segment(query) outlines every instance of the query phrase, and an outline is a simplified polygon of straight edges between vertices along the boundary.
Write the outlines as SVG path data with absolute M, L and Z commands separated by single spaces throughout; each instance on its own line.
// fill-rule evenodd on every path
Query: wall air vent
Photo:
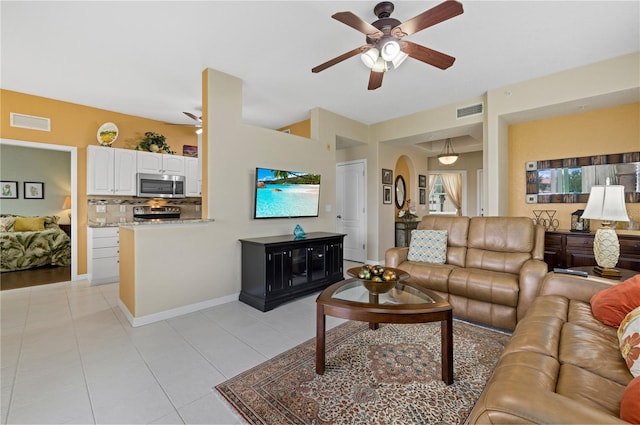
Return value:
M 472 105 L 468 106 L 459 108 L 456 109 L 456 115 L 457 119 L 464 118 L 472 116 L 479 115 L 483 113 L 483 103 L 479 103 Z
M 47 118 L 33 116 L 16 113 L 10 113 L 10 126 L 28 129 L 51 132 L 51 120 Z

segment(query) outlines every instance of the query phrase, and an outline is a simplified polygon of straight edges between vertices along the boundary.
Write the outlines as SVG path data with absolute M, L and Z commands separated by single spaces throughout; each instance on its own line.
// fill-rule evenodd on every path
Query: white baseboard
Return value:
M 234 294 L 197 303 L 179 307 L 173 309 L 138 317 L 134 317 L 123 302 L 118 298 L 118 305 L 125 315 L 132 327 L 136 327 L 168 319 L 190 313 L 219 305 L 238 300 L 239 293 Z

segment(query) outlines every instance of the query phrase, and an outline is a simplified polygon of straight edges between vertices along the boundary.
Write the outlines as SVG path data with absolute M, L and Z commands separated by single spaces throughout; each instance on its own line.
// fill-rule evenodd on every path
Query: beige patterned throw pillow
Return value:
M 418 261 L 432 263 L 444 264 L 446 260 L 446 256 L 448 232 L 445 230 L 413 230 L 411 233 L 411 238 L 407 260 L 414 261 Z

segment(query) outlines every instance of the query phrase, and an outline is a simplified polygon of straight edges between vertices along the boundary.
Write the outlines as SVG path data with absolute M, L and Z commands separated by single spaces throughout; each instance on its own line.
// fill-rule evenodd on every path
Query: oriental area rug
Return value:
M 326 332 L 326 365 L 324 375 L 315 375 L 315 337 L 310 340 L 220 384 L 215 387 L 224 400 L 249 424 L 456 424 L 464 422 L 484 388 L 510 336 L 454 319 L 454 383 L 448 387 L 441 379 L 440 342 L 440 323 L 414 324 L 382 324 L 378 330 L 369 330 L 367 323 L 349 321 Z

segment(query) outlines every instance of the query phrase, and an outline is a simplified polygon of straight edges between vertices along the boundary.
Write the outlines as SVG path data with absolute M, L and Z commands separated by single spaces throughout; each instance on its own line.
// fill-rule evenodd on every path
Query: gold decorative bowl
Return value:
M 391 270 L 396 273 L 397 279 L 390 281 L 383 281 L 379 282 L 375 281 L 362 279 L 357 276 L 362 267 L 355 267 L 347 270 L 347 274 L 361 281 L 363 285 L 370 293 L 375 294 L 381 294 L 385 293 L 389 291 L 399 282 L 407 279 L 411 276 L 406 272 L 396 268 L 386 267 L 383 269 L 387 270 Z

